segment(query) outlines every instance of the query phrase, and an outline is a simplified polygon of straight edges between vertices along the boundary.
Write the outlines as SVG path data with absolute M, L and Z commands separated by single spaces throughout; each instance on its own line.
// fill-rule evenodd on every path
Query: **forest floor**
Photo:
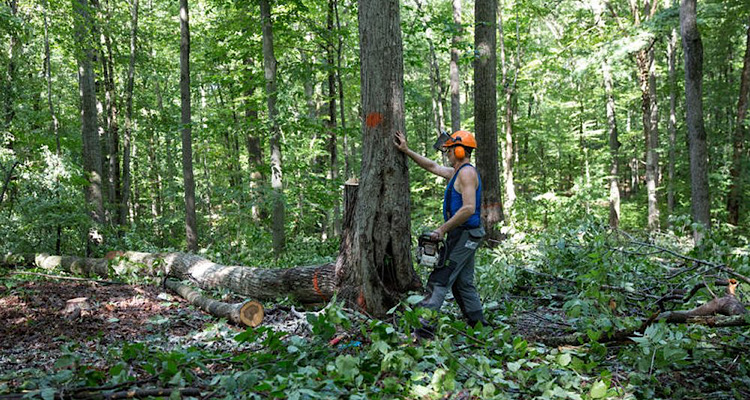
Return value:
M 205 348 L 208 341 L 215 350 L 232 353 L 240 350 L 232 338 L 245 329 L 219 322 L 216 318 L 196 309 L 185 300 L 167 292 L 164 288 L 151 285 L 105 284 L 93 281 L 26 281 L 10 288 L 0 285 L 0 383 L 15 387 L 22 383 L 24 372 L 33 370 L 52 371 L 57 360 L 69 353 L 76 354 L 80 363 L 105 372 L 115 360 L 108 353 L 126 343 L 147 343 L 164 351 L 196 345 Z M 305 335 L 304 323 L 287 307 L 267 309 L 263 324 L 276 330 Z M 85 298 L 86 306 L 72 312 L 65 308 L 69 301 Z
M 237 342 L 234 337 L 246 329 L 230 325 L 194 308 L 186 301 L 155 285 L 103 284 L 91 281 L 43 280 L 25 281 L 19 280 L 12 286 L 0 286 L 0 386 L 12 391 L 21 389 L 26 378 L 41 373 L 53 373 L 60 370 L 59 360 L 73 353 L 77 362 L 93 370 L 106 374 L 118 360 L 118 351 L 127 343 L 145 343 L 147 348 L 167 352 L 192 346 L 230 355 L 236 355 L 249 350 L 254 344 Z M 561 335 L 573 331 L 563 311 L 558 308 L 540 305 L 533 310 L 518 313 L 509 318 L 494 314 L 487 315 L 499 317 L 500 325 L 509 327 L 513 334 L 534 342 L 542 338 Z M 669 371 L 658 378 L 663 385 L 679 385 L 696 394 L 704 390 L 705 380 L 723 384 L 731 379 L 733 363 L 723 363 L 728 368 L 719 369 L 714 365 L 697 364 Z M 275 306 L 266 310 L 263 325 L 277 331 L 283 331 L 293 335 L 310 338 L 310 326 L 302 314 L 287 306 Z M 86 298 L 87 308 L 71 312 L 65 308 L 71 299 Z M 615 367 L 612 379 L 623 384 L 629 380 L 628 370 Z M 614 366 L 619 365 L 616 352 L 608 352 L 605 363 Z M 132 371 L 136 377 L 148 378 L 149 374 L 144 371 Z M 223 367 L 220 363 L 208 367 L 214 372 L 221 372 Z M 359 332 L 349 339 L 367 341 Z M 228 298 L 223 300 L 232 302 L 239 299 Z
M 135 285 L 103 285 L 91 282 L 51 281 L 30 281 L 10 289 L 0 286 L 0 348 L 0 373 L 30 368 L 50 368 L 65 351 L 74 351 L 82 356 L 82 360 L 94 366 L 104 367 L 105 354 L 100 354 L 111 346 L 151 339 L 158 336 L 165 336 L 179 339 L 203 328 L 209 320 L 204 314 L 192 309 L 156 287 Z M 64 310 L 69 299 L 87 298 L 88 309 L 71 312 Z

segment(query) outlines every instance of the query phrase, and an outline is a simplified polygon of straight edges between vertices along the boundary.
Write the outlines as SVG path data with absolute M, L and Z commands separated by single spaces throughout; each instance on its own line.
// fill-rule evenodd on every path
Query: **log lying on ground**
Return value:
M 740 316 L 747 313 L 745 306 L 737 299 L 735 293 L 738 281 L 734 279 L 729 279 L 726 295 L 720 298 L 715 298 L 708 302 L 702 305 L 686 311 L 671 311 L 662 313 L 655 319 L 673 323 L 681 323 L 686 322 L 690 319 L 696 317 L 705 317 L 718 315 L 731 316 Z
M 165 279 L 165 286 L 204 311 L 214 316 L 221 318 L 225 318 L 239 325 L 254 327 L 260 325 L 264 316 L 263 306 L 259 302 L 249 300 L 241 303 L 230 304 L 205 297 L 196 291 L 174 279 Z
M 326 302 L 333 296 L 335 287 L 335 264 L 327 264 L 312 266 L 301 266 L 283 269 L 270 269 L 240 266 L 226 266 L 212 262 L 202 257 L 193 254 L 177 252 L 166 253 L 118 252 L 107 258 L 85 258 L 65 256 L 54 256 L 46 254 L 4 256 L 0 261 L 0 265 L 10 266 L 19 265 L 34 266 L 48 270 L 58 268 L 65 271 L 81 275 L 107 277 L 126 273 L 136 268 L 140 275 L 158 276 L 162 275 L 172 276 L 182 280 L 191 280 L 204 289 L 222 287 L 240 295 L 259 300 L 274 300 L 278 298 L 289 296 L 302 303 L 311 303 Z

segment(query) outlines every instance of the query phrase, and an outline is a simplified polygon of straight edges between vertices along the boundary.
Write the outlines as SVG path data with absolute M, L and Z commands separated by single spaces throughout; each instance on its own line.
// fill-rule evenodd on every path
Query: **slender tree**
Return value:
M 461 0 L 452 0 L 453 18 L 453 33 L 451 41 L 452 44 L 450 52 L 451 56 L 450 61 L 450 68 L 449 72 L 450 80 L 451 108 L 451 125 L 452 133 L 461 129 L 461 112 L 460 89 L 460 68 L 459 70 L 460 47 L 463 31 L 461 13 Z
M 90 215 L 93 225 L 89 232 L 89 239 L 87 243 L 87 254 L 93 250 L 92 246 L 101 243 L 102 237 L 98 230 L 100 224 L 104 222 L 104 211 L 102 193 L 102 180 L 101 147 L 99 140 L 95 80 L 93 66 L 95 55 L 93 38 L 94 24 L 89 3 L 85 0 L 73 0 L 75 23 L 75 34 L 77 42 L 80 46 L 77 52 L 78 66 L 79 90 L 81 101 L 81 128 L 82 132 L 84 173 L 88 182 L 84 190 L 86 202 L 89 208 Z
M 707 137 L 704 124 L 702 93 L 703 65 L 703 48 L 700 34 L 697 24 L 697 0 L 682 0 L 680 8 L 680 24 L 683 48 L 685 68 L 685 85 L 686 117 L 690 162 L 691 192 L 691 211 L 693 220 L 707 229 L 710 225 L 710 208 L 709 195 Z M 693 231 L 696 245 L 700 244 L 704 236 L 703 229 L 697 228 Z
M 128 206 L 131 188 L 131 173 L 130 169 L 131 153 L 131 143 L 133 131 L 133 95 L 135 71 L 135 66 L 137 51 L 138 19 L 138 0 L 132 0 L 131 19 L 130 55 L 129 60 L 125 95 L 126 99 L 125 128 L 123 139 L 122 197 L 120 205 L 120 225 L 125 226 L 128 220 Z
M 747 140 L 747 132 L 746 119 L 748 107 L 748 96 L 750 92 L 750 20 L 749 22 L 746 37 L 746 46 L 743 61 L 743 68 L 741 74 L 739 95 L 737 109 L 736 121 L 733 136 L 733 143 L 732 166 L 730 172 L 731 179 L 732 179 L 727 200 L 728 222 L 734 225 L 738 225 L 740 220 L 741 205 L 743 202 L 743 168 L 745 152 L 744 147 Z
M 610 154 L 610 173 L 609 177 L 610 183 L 609 208 L 609 224 L 611 228 L 615 229 L 619 228 L 620 214 L 619 166 L 619 149 L 621 145 L 618 139 L 618 133 L 615 108 L 615 101 L 613 91 L 613 82 L 610 65 L 606 57 L 602 62 L 602 70 L 606 99 L 606 109 Z
M 440 70 L 434 43 L 432 30 L 429 25 L 429 21 L 426 14 L 423 9 L 421 1 L 417 0 L 416 4 L 421 15 L 421 21 L 426 31 L 427 42 L 429 47 L 430 77 L 430 87 L 432 104 L 434 127 L 435 125 L 436 135 L 438 135 L 445 130 L 443 100 L 443 88 L 442 79 L 440 74 Z
M 2 80 L 2 92 L 1 96 L 4 98 L 3 111 L 4 116 L 2 121 L 6 130 L 10 128 L 11 123 L 15 116 L 15 108 L 16 94 L 17 90 L 16 85 L 17 57 L 20 49 L 21 43 L 16 32 L 11 31 L 8 52 L 7 69 Z M 6 3 L 11 18 L 16 18 L 18 14 L 18 0 L 8 0 Z
M 274 52 L 273 32 L 271 14 L 271 8 L 269 0 L 260 0 L 260 7 L 262 26 L 263 56 L 266 88 L 268 115 L 271 130 L 270 141 L 271 160 L 270 164 L 271 170 L 271 186 L 273 191 L 272 234 L 273 248 L 277 258 L 282 252 L 285 245 L 285 204 L 283 192 L 281 140 L 280 130 L 278 126 L 276 108 L 277 92 L 276 75 L 277 63 Z
M 514 170 L 515 149 L 513 137 L 513 125 L 515 117 L 514 102 L 516 86 L 520 61 L 520 39 L 518 36 L 518 20 L 516 25 L 517 31 L 517 48 L 514 56 L 513 77 L 509 76 L 509 67 L 506 62 L 506 52 L 503 27 L 502 10 L 499 11 L 497 20 L 498 26 L 501 66 L 502 77 L 501 78 L 501 85 L 504 89 L 504 123 L 505 141 L 503 149 L 503 164 L 504 184 L 506 196 L 505 207 L 505 211 L 511 221 L 512 219 L 512 210 L 516 197 L 514 177 Z
M 677 120 L 676 111 L 676 100 L 677 96 L 676 79 L 676 63 L 677 29 L 672 29 L 667 46 L 668 69 L 670 98 L 669 103 L 669 110 L 668 131 L 669 137 L 668 158 L 667 207 L 669 215 L 674 215 L 675 199 L 675 190 L 674 186 L 675 176 L 676 152 L 676 124 Z
M 496 240 L 500 238 L 499 232 L 496 228 L 496 224 L 503 221 L 503 211 L 498 168 L 497 107 L 496 85 L 497 81 L 496 63 L 496 28 L 497 4 L 496 0 L 476 0 L 475 5 L 475 50 L 477 54 L 474 64 L 474 85 L 475 95 L 474 114 L 477 143 L 477 167 L 480 173 L 483 187 L 482 198 L 482 219 L 489 238 Z
M 657 41 L 653 38 L 647 45 L 636 53 L 636 62 L 638 70 L 638 81 L 641 92 L 641 106 L 644 135 L 646 168 L 646 181 L 648 208 L 647 220 L 649 230 L 659 230 L 659 213 L 657 192 L 658 178 L 658 112 L 656 94 L 656 68 L 654 47 Z M 656 14 L 656 0 L 643 0 L 643 19 L 648 21 Z M 643 23 L 639 3 L 631 0 L 631 8 L 634 18 L 634 25 L 639 26 Z
M 180 29 L 181 33 L 180 50 L 180 64 L 181 68 L 180 79 L 181 105 L 182 145 L 182 161 L 184 186 L 186 239 L 188 251 L 194 252 L 198 250 L 198 238 L 197 221 L 195 205 L 195 185 L 193 169 L 192 144 L 192 133 L 190 79 L 190 42 L 189 21 L 188 0 L 180 0 Z
M 329 169 L 327 178 L 334 188 L 339 187 L 338 181 L 339 175 L 339 167 L 337 141 L 337 115 L 338 111 L 336 105 L 337 90 L 336 77 L 338 72 L 336 67 L 336 42 L 334 38 L 338 37 L 334 23 L 335 16 L 336 0 L 328 0 L 327 27 L 329 35 L 326 45 L 326 57 L 328 69 L 328 119 L 327 123 L 328 137 Z M 340 236 L 341 212 L 339 199 L 337 196 L 334 201 L 333 210 L 333 232 L 336 237 Z

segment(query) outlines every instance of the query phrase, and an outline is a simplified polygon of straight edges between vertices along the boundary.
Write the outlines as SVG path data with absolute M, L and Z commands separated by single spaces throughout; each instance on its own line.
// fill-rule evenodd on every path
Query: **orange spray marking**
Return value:
M 363 310 L 365 310 L 367 309 L 366 304 L 364 293 L 364 292 L 365 291 L 361 290 L 358 297 L 356 303 L 357 301 L 358 306 Z
M 368 114 L 366 118 L 366 125 L 371 128 L 375 127 L 381 123 L 383 119 L 383 115 L 377 112 L 373 112 L 369 114 Z

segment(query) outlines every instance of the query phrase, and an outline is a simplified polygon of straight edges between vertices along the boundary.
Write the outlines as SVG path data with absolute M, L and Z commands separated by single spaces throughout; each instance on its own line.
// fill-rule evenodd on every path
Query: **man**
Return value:
M 483 316 L 481 302 L 473 282 L 475 253 L 485 233 L 480 221 L 481 187 L 481 180 L 475 167 L 469 163 L 472 150 L 476 148 L 476 141 L 472 134 L 466 131 L 457 131 L 449 136 L 445 132 L 433 147 L 446 154 L 451 167 L 445 167 L 409 149 L 405 136 L 400 132 L 396 132 L 394 142 L 398 149 L 407 155 L 425 170 L 449 180 L 444 196 L 443 207 L 444 223 L 431 233 L 431 239 L 439 241 L 447 234 L 445 255 L 441 257 L 440 266 L 433 270 L 429 277 L 427 286 L 432 292 L 419 305 L 439 311 L 450 287 L 464 316 L 472 327 L 479 322 L 487 324 Z

